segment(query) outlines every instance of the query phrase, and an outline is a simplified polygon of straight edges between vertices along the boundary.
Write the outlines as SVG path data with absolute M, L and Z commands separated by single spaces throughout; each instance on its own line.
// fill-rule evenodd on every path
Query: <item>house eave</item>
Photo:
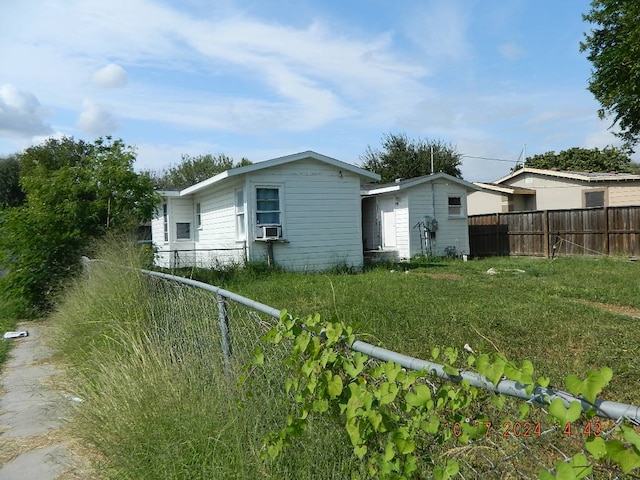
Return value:
M 380 175 L 330 157 L 311 151 L 307 151 L 272 159 L 241 167 L 233 168 L 185 189 L 180 192 L 181 196 L 195 193 L 211 185 L 232 177 L 241 175 L 305 159 L 312 159 L 317 160 L 335 167 L 355 174 L 368 181 L 376 181 L 380 180 Z
M 370 195 L 377 195 L 408 189 L 418 185 L 442 179 L 461 185 L 470 191 L 477 191 L 482 189 L 474 184 L 450 175 L 443 173 L 437 173 L 435 174 L 422 176 L 396 182 L 396 183 L 380 185 L 366 185 L 361 189 L 361 193 L 363 196 Z
M 523 188 L 519 187 L 514 187 L 498 185 L 488 183 L 478 182 L 473 183 L 482 190 L 494 192 L 510 194 L 529 195 L 535 195 L 536 191 L 532 189 Z
M 576 172 L 556 170 L 538 169 L 525 167 L 512 173 L 493 182 L 495 184 L 499 184 L 524 174 L 533 174 L 568 179 L 577 180 L 589 183 L 594 183 L 612 181 L 620 182 L 621 181 L 640 181 L 640 175 L 629 174 L 625 173 L 604 173 Z

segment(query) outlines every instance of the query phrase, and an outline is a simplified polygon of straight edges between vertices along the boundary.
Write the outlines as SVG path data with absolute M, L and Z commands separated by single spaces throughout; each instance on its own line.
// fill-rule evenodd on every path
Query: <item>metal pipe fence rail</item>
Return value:
M 467 445 L 459 445 L 443 450 L 440 454 L 458 461 L 461 466 L 458 478 L 536 478 L 540 470 L 553 471 L 555 462 L 568 460 L 576 453 L 584 450 L 585 431 L 567 432 L 565 426 L 550 425 L 546 419 L 544 407 L 553 398 L 560 398 L 567 404 L 578 401 L 584 409 L 595 407 L 598 416 L 606 420 L 598 421 L 598 435 L 608 439 L 613 436 L 617 422 L 626 421 L 636 426 L 640 425 L 640 407 L 597 399 L 594 406 L 563 391 L 548 388 L 536 387 L 531 394 L 526 393 L 524 385 L 506 379 L 494 385 L 484 377 L 475 373 L 461 371 L 458 376 L 447 375 L 442 365 L 393 352 L 362 341 L 355 341 L 349 348 L 369 356 L 372 362 L 393 361 L 408 369 L 430 372 L 439 382 L 468 380 L 472 386 L 512 398 L 508 400 L 506 412 L 485 436 Z M 221 288 L 190 279 L 150 270 L 141 270 L 150 280 L 150 287 L 154 295 L 151 304 L 153 322 L 151 335 L 169 350 L 175 361 L 187 369 L 186 361 L 191 357 L 197 362 L 206 356 L 219 358 L 220 371 L 229 376 L 235 376 L 243 372 L 257 346 L 261 346 L 272 361 L 280 361 L 287 356 L 286 345 L 272 346 L 269 356 L 261 337 L 281 320 L 280 310 Z M 261 371 L 260 390 L 271 391 L 284 391 L 283 384 L 287 376 L 287 367 L 283 364 L 274 369 Z M 533 423 L 518 420 L 518 408 L 522 401 L 540 406 L 539 413 Z M 603 471 L 594 470 L 593 478 L 623 478 L 622 474 L 613 468 Z M 452 430 L 455 436 L 456 425 L 451 425 Z M 185 331 L 196 328 L 196 333 Z M 274 424 L 275 430 L 283 426 Z M 198 316 L 192 321 L 188 316 Z

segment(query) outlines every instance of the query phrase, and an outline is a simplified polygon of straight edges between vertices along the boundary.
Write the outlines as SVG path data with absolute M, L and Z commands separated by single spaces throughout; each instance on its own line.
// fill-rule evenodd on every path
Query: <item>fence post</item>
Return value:
M 227 312 L 225 299 L 221 294 L 217 294 L 218 313 L 219 325 L 221 333 L 221 346 L 224 357 L 225 368 L 228 374 L 230 373 L 231 367 L 231 357 L 232 353 L 231 346 L 231 341 L 229 333 L 229 329 Z
M 500 236 L 501 236 L 500 214 L 501 213 L 496 213 L 495 231 L 496 235 L 496 256 L 500 256 L 502 255 L 501 246 L 501 240 Z
M 550 244 L 549 221 L 549 211 L 545 210 L 543 214 L 543 250 L 545 259 L 550 257 Z
M 610 253 L 609 230 L 609 210 L 607 206 L 603 206 L 603 213 L 604 217 L 603 221 L 604 225 L 603 240 L 603 254 L 608 256 Z

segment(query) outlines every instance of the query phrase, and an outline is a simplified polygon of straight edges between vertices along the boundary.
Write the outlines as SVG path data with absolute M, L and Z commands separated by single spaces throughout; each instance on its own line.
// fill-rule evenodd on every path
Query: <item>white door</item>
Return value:
M 383 248 L 397 247 L 396 219 L 395 202 L 393 198 L 389 199 L 385 199 L 381 201 L 380 205 L 382 224 L 382 244 Z

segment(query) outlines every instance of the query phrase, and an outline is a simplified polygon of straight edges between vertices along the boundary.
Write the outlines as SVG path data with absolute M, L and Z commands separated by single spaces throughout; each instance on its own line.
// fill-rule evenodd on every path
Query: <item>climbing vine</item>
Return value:
M 266 461 L 275 459 L 294 437 L 304 432 L 311 417 L 328 414 L 339 419 L 358 459 L 359 470 L 353 473 L 353 479 L 410 479 L 429 471 L 437 479 L 449 479 L 459 472 L 458 462 L 435 456 L 430 446 L 456 442 L 467 444 L 487 434 L 492 424 L 479 408 L 482 404 L 481 394 L 490 395 L 470 385 L 468 381 L 455 382 L 437 382 L 429 372 L 408 371 L 396 363 L 375 361 L 363 353 L 353 351 L 348 347 L 356 340 L 352 328 L 340 322 L 323 322 L 317 314 L 302 319 L 292 317 L 284 311 L 278 324 L 265 335 L 265 341 L 275 344 L 290 340 L 291 348 L 286 363 L 292 373 L 283 386 L 296 404 L 296 410 L 286 418 L 285 424 L 279 431 L 273 432 L 264 440 L 263 457 Z M 631 426 L 619 425 L 617 438 L 609 439 L 594 435 L 587 438 L 584 451 L 577 454 L 567 462 L 557 462 L 553 473 L 542 471 L 540 479 L 581 479 L 591 474 L 593 462 L 616 462 L 624 474 L 640 467 L 640 436 Z M 530 393 L 536 385 L 547 387 L 550 379 L 535 375 L 532 363 L 526 359 L 519 365 L 496 353 L 466 355 L 466 369 L 473 369 L 496 385 L 505 378 L 525 385 Z M 597 396 L 611 379 L 612 371 L 605 367 L 598 371 L 588 371 L 584 379 L 573 376 L 567 376 L 566 387 L 570 393 L 594 404 Z M 579 401 L 567 405 L 557 397 L 548 406 L 550 420 L 562 425 L 594 417 L 595 409 L 583 413 Z M 431 357 L 444 365 L 445 374 L 458 377 L 460 371 L 454 366 L 462 362 L 457 348 L 431 349 Z M 262 365 L 265 361 L 262 349 L 254 351 L 253 365 Z M 529 416 L 530 404 L 524 402 L 519 409 L 520 421 Z M 493 401 L 498 408 L 504 403 Z

